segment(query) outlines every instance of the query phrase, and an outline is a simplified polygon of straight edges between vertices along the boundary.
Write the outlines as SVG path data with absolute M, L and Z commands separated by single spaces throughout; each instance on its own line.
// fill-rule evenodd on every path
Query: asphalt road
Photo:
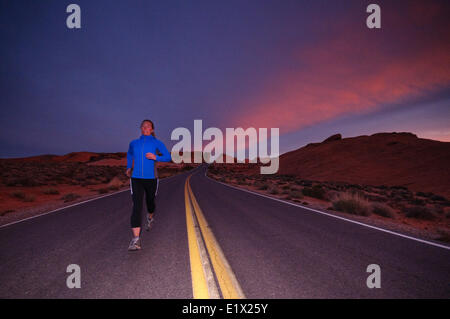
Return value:
M 193 298 L 189 251 L 187 237 L 184 185 L 188 175 L 192 173 L 190 185 L 207 221 L 247 298 L 450 298 L 450 250 L 363 226 L 229 187 L 205 177 L 206 165 L 195 170 L 160 181 L 157 199 L 156 223 L 150 232 L 143 231 L 141 252 L 127 252 L 130 236 L 129 221 L 132 205 L 130 192 L 126 191 L 0 228 L 0 298 Z M 67 267 L 71 264 L 78 264 L 81 270 L 81 288 L 70 289 L 66 287 Z M 369 289 L 366 284 L 369 264 L 379 264 L 381 272 L 381 288 Z

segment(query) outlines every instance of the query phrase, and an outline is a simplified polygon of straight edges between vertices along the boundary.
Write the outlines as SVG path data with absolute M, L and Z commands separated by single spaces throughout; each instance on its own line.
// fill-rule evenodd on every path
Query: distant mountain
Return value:
M 321 143 L 311 143 L 302 148 L 280 155 L 280 165 L 279 174 L 294 174 L 300 178 L 321 181 L 339 181 L 358 184 L 394 186 L 404 186 L 413 191 L 432 192 L 450 198 L 450 142 L 443 142 L 419 138 L 411 133 L 397 133 L 379 133 L 368 136 L 361 136 L 344 139 L 338 134 L 332 136 Z
M 88 162 L 97 161 L 103 159 L 120 159 L 126 156 L 126 153 L 121 152 L 113 153 L 106 153 L 84 152 L 74 152 L 63 155 L 56 155 L 48 154 L 28 157 L 20 158 L 16 158 L 0 159 L 0 161 L 23 162 L 38 162 L 42 163 L 63 162 Z

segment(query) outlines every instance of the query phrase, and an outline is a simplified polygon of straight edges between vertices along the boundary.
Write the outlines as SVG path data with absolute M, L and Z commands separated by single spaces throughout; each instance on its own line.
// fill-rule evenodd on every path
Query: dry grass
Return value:
M 64 200 L 64 202 L 68 202 L 73 201 L 81 197 L 80 195 L 74 193 L 70 193 L 68 194 L 67 194 L 61 197 L 60 199 Z
M 394 210 L 389 206 L 385 204 L 381 203 L 372 203 L 371 206 L 371 211 L 375 214 L 384 217 L 389 218 L 393 218 L 394 216 Z
M 411 218 L 413 218 L 423 220 L 434 220 L 435 218 L 434 214 L 425 206 L 411 206 L 405 208 L 406 217 Z
M 325 199 L 326 197 L 326 193 L 322 186 L 318 185 L 314 185 L 313 187 L 304 187 L 302 191 L 303 195 L 308 196 L 314 198 L 321 199 Z
M 332 206 L 335 210 L 355 215 L 366 216 L 370 214 L 371 209 L 371 205 L 369 201 L 358 193 L 353 193 L 345 192 L 338 194 L 336 199 L 332 201 Z
M 56 189 L 54 188 L 48 188 L 43 190 L 43 194 L 52 195 L 57 195 L 61 193 Z
M 25 192 L 21 191 L 16 191 L 11 194 L 12 196 L 13 197 L 18 199 L 24 202 L 34 202 L 36 199 L 35 195 L 27 194 Z

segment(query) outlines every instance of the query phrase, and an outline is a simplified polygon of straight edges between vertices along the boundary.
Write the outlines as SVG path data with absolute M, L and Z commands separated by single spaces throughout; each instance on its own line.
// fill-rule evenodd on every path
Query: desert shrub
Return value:
M 425 203 L 425 201 L 421 199 L 417 198 L 415 198 L 410 202 L 414 205 L 424 205 Z
M 444 210 L 443 206 L 439 205 L 435 205 L 433 208 L 434 212 L 440 215 L 443 215 L 444 214 Z
M 54 188 L 46 188 L 48 189 L 44 189 L 43 192 L 44 194 L 51 195 L 56 195 L 61 193 L 56 189 Z
M 265 183 L 261 183 L 257 185 L 257 188 L 260 190 L 266 190 L 268 189 L 268 185 Z
M 435 217 L 431 211 L 425 206 L 411 206 L 405 208 L 406 217 L 411 218 L 413 218 L 423 220 L 433 220 Z
M 116 185 L 112 186 L 109 186 L 108 189 L 112 191 L 116 191 L 119 190 L 119 186 L 114 186 Z
M 287 174 L 282 174 L 284 175 L 279 175 L 278 178 L 283 181 L 293 181 L 295 178 L 295 176 Z
M 279 192 L 277 188 L 276 187 L 272 187 L 269 189 L 269 193 L 274 195 L 279 194 Z
M 74 193 L 70 193 L 68 194 L 67 194 L 61 197 L 60 199 L 64 200 L 64 202 L 68 202 L 73 201 L 81 197 L 80 195 Z
M 299 199 L 303 198 L 303 196 L 301 192 L 297 190 L 291 190 L 289 194 L 290 197 Z
M 19 178 L 15 178 L 7 180 L 5 183 L 8 186 L 21 186 L 28 187 L 37 186 L 40 184 L 34 180 L 25 177 L 21 177 Z
M 34 195 L 26 194 L 25 192 L 21 191 L 16 191 L 12 193 L 12 196 L 24 202 L 31 202 L 35 201 L 35 197 Z
M 393 218 L 394 214 L 394 213 L 393 209 L 389 206 L 385 204 L 379 203 L 373 203 L 372 206 L 372 212 L 377 215 L 388 218 Z
M 9 209 L 2 211 L 0 214 L 0 216 L 5 216 L 5 215 L 16 211 L 14 210 Z
M 244 179 L 238 179 L 237 182 L 238 185 L 247 185 L 246 180 Z
M 93 180 L 87 180 L 83 182 L 80 184 L 83 188 L 84 187 L 91 185 L 94 185 L 95 183 L 91 181 Z
M 397 189 L 399 190 L 408 191 L 407 187 L 403 186 L 392 186 L 391 189 Z
M 430 197 L 431 200 L 436 201 L 446 201 L 446 198 L 442 196 L 438 195 L 434 195 Z
M 416 196 L 427 197 L 427 194 L 423 192 L 416 192 Z
M 325 190 L 319 185 L 315 185 L 312 187 L 304 187 L 302 191 L 303 195 L 311 197 L 320 199 L 324 199 L 325 197 Z
M 34 195 L 26 194 L 24 199 L 22 200 L 25 202 L 34 202 L 36 198 Z
M 442 241 L 448 243 L 450 243 L 450 233 L 448 232 L 440 232 L 439 237 L 438 236 L 437 240 Z
M 100 194 L 104 194 L 109 192 L 109 188 L 103 187 L 105 188 L 101 188 L 96 191 Z
M 368 216 L 370 212 L 370 205 L 368 201 L 360 195 L 355 193 L 349 193 L 340 193 L 337 199 L 332 202 L 332 205 L 335 210 L 355 215 Z
M 307 180 L 303 180 L 301 183 L 301 185 L 306 187 L 310 187 L 314 184 L 312 182 Z
M 12 187 L 17 185 L 18 184 L 17 179 L 4 179 L 4 184 L 9 187 Z
M 16 191 L 11 194 L 11 195 L 16 198 L 20 199 L 24 199 L 25 197 L 25 193 L 22 191 Z

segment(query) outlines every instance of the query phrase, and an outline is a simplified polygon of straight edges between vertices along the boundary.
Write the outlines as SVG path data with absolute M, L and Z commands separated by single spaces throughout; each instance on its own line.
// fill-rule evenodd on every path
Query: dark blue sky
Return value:
M 315 142 L 337 132 L 350 136 L 386 131 L 410 131 L 424 137 L 450 141 L 450 81 L 448 37 L 448 25 L 443 18 L 449 11 L 445 1 L 428 1 L 435 6 L 421 8 L 425 2 L 409 1 L 394 6 L 381 1 L 383 23 L 382 30 L 368 30 L 365 26 L 365 7 L 371 2 L 359 1 L 158 1 L 33 1 L 1 0 L 0 5 L 0 157 L 18 157 L 45 154 L 63 154 L 76 151 L 111 152 L 126 151 L 129 141 L 140 134 L 138 127 L 142 119 L 149 118 L 155 122 L 157 136 L 171 148 L 170 133 L 177 127 L 193 128 L 193 119 L 202 119 L 205 127 L 281 127 L 281 153 L 311 142 Z M 66 8 L 71 2 L 81 6 L 82 29 L 72 31 L 66 27 Z M 428 13 L 430 20 L 416 20 L 416 11 Z M 431 56 L 436 56 L 436 63 L 422 64 Z

